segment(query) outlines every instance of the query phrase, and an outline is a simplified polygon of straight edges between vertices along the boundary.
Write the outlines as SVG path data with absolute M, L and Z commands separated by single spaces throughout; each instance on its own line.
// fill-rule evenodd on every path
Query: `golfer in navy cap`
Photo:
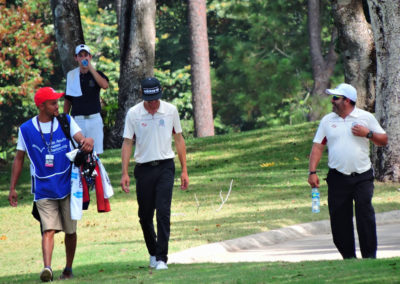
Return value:
M 133 145 L 135 147 L 134 158 L 136 165 L 134 171 L 134 175 L 136 179 L 136 192 L 139 209 L 138 210 L 139 219 L 150 258 L 150 267 L 159 269 L 167 269 L 168 244 L 170 233 L 170 211 L 175 170 L 174 159 L 175 155 L 172 149 L 172 137 L 174 138 L 176 149 L 181 166 L 181 190 L 187 189 L 189 182 L 186 163 L 186 149 L 177 108 L 171 104 L 161 100 L 162 94 L 161 84 L 155 77 L 145 78 L 141 83 L 143 101 L 130 108 L 126 116 L 124 134 L 124 140 L 122 148 L 122 172 L 121 185 L 123 190 L 128 194 L 130 181 L 128 170 Z M 156 212 L 157 232 L 155 232 L 153 221 L 154 212 Z

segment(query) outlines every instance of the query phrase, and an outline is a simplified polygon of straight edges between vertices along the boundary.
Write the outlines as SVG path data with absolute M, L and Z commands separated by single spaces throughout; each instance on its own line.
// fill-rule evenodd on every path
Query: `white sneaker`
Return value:
M 41 271 L 40 276 L 40 278 L 42 282 L 49 282 L 53 280 L 53 274 L 51 268 L 46 267 Z
M 155 256 L 150 256 L 150 260 L 149 265 L 150 268 L 156 268 L 157 264 L 157 261 Z
M 163 261 L 158 261 L 157 263 L 156 270 L 163 270 L 168 269 L 168 268 L 167 264 Z

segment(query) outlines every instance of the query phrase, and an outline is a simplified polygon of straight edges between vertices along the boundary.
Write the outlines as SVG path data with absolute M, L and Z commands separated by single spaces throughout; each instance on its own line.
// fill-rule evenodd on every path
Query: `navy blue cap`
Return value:
M 156 78 L 152 77 L 148 77 L 141 81 L 142 93 L 143 100 L 147 101 L 156 100 L 160 99 L 162 96 L 162 91 L 160 82 Z

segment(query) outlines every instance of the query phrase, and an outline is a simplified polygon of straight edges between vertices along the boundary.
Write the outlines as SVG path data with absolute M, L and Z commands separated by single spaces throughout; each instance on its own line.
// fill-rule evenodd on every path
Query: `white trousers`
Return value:
M 102 154 L 103 152 L 103 141 L 104 137 L 103 126 L 103 121 L 101 116 L 99 112 L 95 114 L 89 115 L 82 115 L 74 116 L 74 119 L 81 129 L 82 133 L 85 137 L 90 137 L 94 139 L 94 151 L 98 154 Z

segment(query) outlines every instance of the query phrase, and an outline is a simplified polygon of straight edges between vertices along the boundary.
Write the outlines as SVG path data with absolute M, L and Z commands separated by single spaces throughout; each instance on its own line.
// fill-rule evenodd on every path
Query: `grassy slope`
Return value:
M 321 188 L 322 200 L 321 214 L 310 214 L 310 189 L 307 183 L 308 156 L 317 124 L 307 123 L 294 126 L 279 127 L 187 141 L 188 165 L 190 180 L 190 190 L 183 192 L 179 190 L 179 163 L 177 163 L 177 177 L 172 206 L 170 253 L 194 246 L 243 236 L 285 226 L 328 218 L 325 183 Z M 79 223 L 78 232 L 78 247 L 74 265 L 77 283 L 106 282 L 165 282 L 172 283 L 189 281 L 206 282 L 246 282 L 281 281 L 328 282 L 335 277 L 339 280 L 361 282 L 356 272 L 363 269 L 372 275 L 367 280 L 380 279 L 390 281 L 396 277 L 400 264 L 399 259 L 368 261 L 336 261 L 293 264 L 285 263 L 172 265 L 167 272 L 153 272 L 146 269 L 148 258 L 137 217 L 137 207 L 133 184 L 129 196 L 119 189 L 120 169 L 120 150 L 108 150 L 101 158 L 106 167 L 114 186 L 115 194 L 111 201 L 112 213 L 98 214 L 95 209 L 95 196 L 89 209 Z M 5 169 L 0 176 L 0 282 L 25 282 L 36 281 L 42 265 L 38 224 L 30 215 L 32 197 L 29 193 L 30 187 L 28 170 L 21 176 L 18 189 L 20 199 L 18 208 L 9 208 L 7 200 L 9 181 L 9 170 Z M 397 189 L 399 185 L 377 183 L 374 200 L 375 210 L 379 212 L 399 209 L 400 195 Z M 65 263 L 62 234 L 57 234 L 53 259 L 53 268 L 58 276 Z M 221 205 L 220 190 L 225 197 L 232 179 L 234 184 L 229 198 L 220 211 L 215 210 Z M 327 171 L 326 154 L 319 167 L 322 179 Z M 319 268 L 334 267 L 321 273 Z M 374 267 L 374 273 L 370 273 L 369 265 Z M 338 278 L 337 273 L 343 270 Z

